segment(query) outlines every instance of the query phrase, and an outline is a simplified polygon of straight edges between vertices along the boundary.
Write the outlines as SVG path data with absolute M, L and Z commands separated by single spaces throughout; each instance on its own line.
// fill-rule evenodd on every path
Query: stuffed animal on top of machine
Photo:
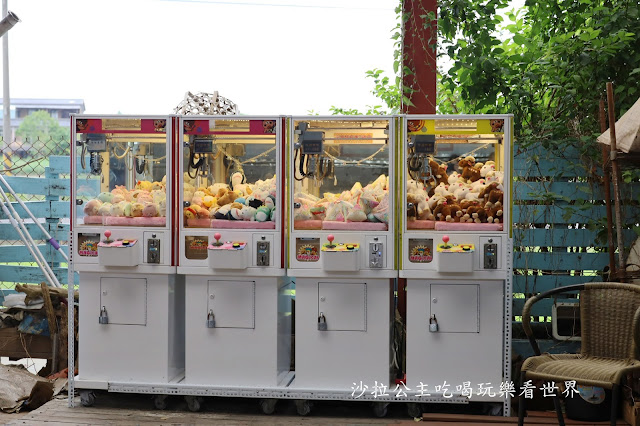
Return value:
M 433 160 L 429 161 L 433 178 L 426 182 L 420 182 L 410 178 L 407 183 L 407 212 L 408 220 L 428 220 L 469 223 L 502 223 L 503 209 L 503 183 L 504 173 L 497 170 L 494 160 L 483 163 L 476 162 L 474 156 L 468 156 L 461 159 L 458 163 L 459 171 L 453 171 L 450 175 L 446 172 L 447 164 L 439 164 Z
M 182 211 L 185 220 L 194 218 L 207 219 L 256 221 L 263 222 L 276 220 L 276 176 L 265 180 L 259 180 L 253 184 L 247 183 L 244 174 L 237 170 L 231 175 L 230 184 L 222 183 L 216 183 L 207 187 L 194 187 L 195 180 L 189 178 L 188 174 L 184 174 L 183 196 L 186 207 Z
M 389 222 L 389 177 L 383 174 L 374 181 L 363 187 L 360 182 L 356 182 L 351 189 L 338 193 L 325 192 L 322 198 L 300 191 L 294 194 L 294 221 L 315 220 L 346 222 Z
M 109 192 L 102 192 L 95 198 L 88 201 L 84 208 L 84 215 L 90 216 L 131 217 L 166 217 L 166 176 L 160 181 L 151 182 L 149 181 L 138 181 L 133 189 L 129 190 L 124 186 L 117 185 L 114 189 Z

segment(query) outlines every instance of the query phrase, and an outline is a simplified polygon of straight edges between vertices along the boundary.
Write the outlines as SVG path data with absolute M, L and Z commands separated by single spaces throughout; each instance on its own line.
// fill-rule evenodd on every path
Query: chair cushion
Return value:
M 579 384 L 600 386 L 611 390 L 613 383 L 619 383 L 622 374 L 626 371 L 640 369 L 640 361 L 631 359 L 616 359 L 584 356 L 580 354 L 545 354 L 545 355 L 530 357 L 523 362 L 522 371 L 526 372 L 526 379 L 541 379 L 549 381 L 562 382 L 574 380 Z

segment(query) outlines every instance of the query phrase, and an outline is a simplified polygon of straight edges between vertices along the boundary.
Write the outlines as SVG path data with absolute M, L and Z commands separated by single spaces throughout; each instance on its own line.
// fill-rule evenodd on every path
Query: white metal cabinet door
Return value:
M 438 331 L 442 333 L 450 332 L 455 333 L 479 333 L 479 285 L 475 284 L 433 284 L 430 286 L 431 292 L 430 310 L 431 316 L 435 315 L 438 323 Z
M 105 307 L 109 320 L 109 324 L 134 325 L 146 325 L 147 319 L 147 279 L 141 278 L 102 277 L 100 280 L 100 307 Z
M 366 305 L 367 301 L 366 292 L 366 283 L 318 282 L 318 316 L 321 313 L 325 316 L 327 324 L 327 331 L 366 331 Z
M 208 311 L 212 311 L 215 316 L 216 324 L 216 328 L 244 328 L 251 329 L 255 328 L 255 281 L 250 281 L 210 280 L 208 283 Z

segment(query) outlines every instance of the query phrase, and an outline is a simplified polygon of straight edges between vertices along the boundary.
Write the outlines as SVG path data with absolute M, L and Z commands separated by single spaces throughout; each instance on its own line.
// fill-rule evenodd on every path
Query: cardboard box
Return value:
M 636 402 L 635 405 L 631 405 L 631 403 L 625 400 L 622 405 L 623 405 L 623 418 L 629 425 L 634 426 L 640 426 L 640 402 Z

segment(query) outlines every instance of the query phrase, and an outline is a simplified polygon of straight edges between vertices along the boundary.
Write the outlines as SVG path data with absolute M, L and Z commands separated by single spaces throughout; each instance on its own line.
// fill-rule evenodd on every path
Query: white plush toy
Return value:
M 253 192 L 249 184 L 245 183 L 246 179 L 244 173 L 237 171 L 232 174 L 230 179 L 231 183 L 232 190 L 235 192 L 239 192 L 242 196 L 246 196 L 251 194 Z

